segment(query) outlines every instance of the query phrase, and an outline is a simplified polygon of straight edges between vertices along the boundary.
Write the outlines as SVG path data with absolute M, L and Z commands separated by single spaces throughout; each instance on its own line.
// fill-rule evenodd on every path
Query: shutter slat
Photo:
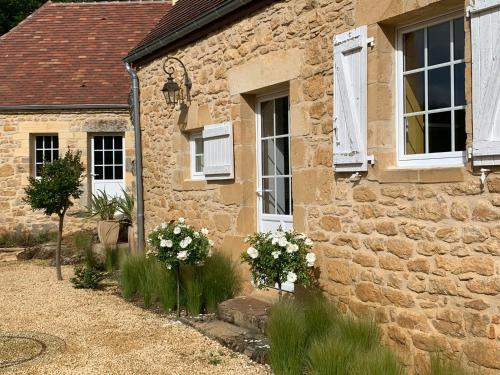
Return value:
M 366 122 L 367 84 L 367 26 L 363 26 L 342 34 L 337 35 L 334 39 L 334 121 L 333 164 L 337 172 L 367 171 L 367 126 Z
M 224 123 L 205 126 L 203 131 L 204 153 L 204 165 L 203 172 L 206 180 L 215 180 L 230 179 L 234 178 L 233 136 L 232 126 L 232 122 L 226 122 Z
M 472 73 L 473 94 L 472 98 L 473 120 L 473 143 L 472 148 L 473 164 L 477 166 L 498 165 L 500 158 L 500 79 L 500 53 L 499 49 L 500 35 L 500 0 L 476 0 L 471 7 Z

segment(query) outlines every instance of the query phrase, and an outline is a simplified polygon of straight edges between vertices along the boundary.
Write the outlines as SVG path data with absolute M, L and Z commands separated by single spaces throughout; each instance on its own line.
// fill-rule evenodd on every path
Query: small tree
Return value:
M 34 210 L 43 210 L 45 214 L 49 216 L 57 214 L 59 218 L 58 236 L 57 240 L 56 259 L 55 258 L 57 276 L 58 280 L 62 280 L 61 265 L 61 246 L 64 218 L 67 211 L 73 204 L 72 199 L 78 199 L 82 193 L 81 187 L 84 169 L 81 159 L 81 150 L 74 153 L 68 150 L 63 158 L 44 164 L 39 178 L 29 177 L 29 185 L 25 189 L 26 196 L 24 200 Z

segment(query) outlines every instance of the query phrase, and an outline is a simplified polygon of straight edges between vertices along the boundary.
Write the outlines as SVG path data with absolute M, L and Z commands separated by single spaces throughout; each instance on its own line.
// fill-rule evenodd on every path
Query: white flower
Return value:
M 175 235 L 176 234 L 179 234 L 181 232 L 181 228 L 178 226 L 176 226 L 173 231 Z
M 281 252 L 279 251 L 274 251 L 271 253 L 274 258 L 274 259 L 278 259 L 281 254 Z
M 215 243 L 211 240 L 208 241 L 208 242 L 210 246 L 213 246 L 214 244 Z
M 211 248 L 210 248 L 208 252 L 207 256 L 210 257 L 213 255 L 213 252 Z
M 178 221 L 180 224 L 184 224 L 185 223 L 185 219 L 182 217 L 181 216 L 178 220 Z
M 160 243 L 160 247 L 167 247 L 167 240 L 163 239 L 161 239 Z
M 290 254 L 295 252 L 298 251 L 299 247 L 297 244 L 295 244 L 289 243 L 287 246 L 287 253 L 291 253 Z
M 170 240 L 166 240 L 166 241 L 165 243 L 167 248 L 171 248 L 173 246 L 173 242 Z
M 166 268 L 169 270 L 171 270 L 172 266 L 170 264 L 166 264 Z
M 272 239 L 272 245 L 276 245 L 278 243 L 279 239 L 280 238 L 274 237 Z
M 305 243 L 307 246 L 311 246 L 313 245 L 313 241 L 311 239 L 307 238 L 305 239 Z
M 278 242 L 279 246 L 284 247 L 286 247 L 288 244 L 288 242 L 285 237 L 281 237 L 283 238 L 280 238 Z
M 188 256 L 188 253 L 185 249 L 184 251 L 180 251 L 177 255 L 177 259 L 181 261 L 182 261 L 186 260 Z
M 200 235 L 199 232 L 195 231 L 193 234 L 193 235 L 195 238 L 199 238 Z
M 207 228 L 203 227 L 202 229 L 201 227 L 201 233 L 206 236 L 206 234 L 207 236 L 209 232 Z
M 311 252 L 312 253 L 307 253 L 306 258 L 307 266 L 309 267 L 313 267 L 316 260 L 316 256 L 315 254 Z
M 190 238 L 189 236 L 180 241 L 180 247 L 184 249 L 185 248 L 192 242 L 191 236 Z
M 247 254 L 253 259 L 256 259 L 258 256 L 259 255 L 258 250 L 253 247 L 249 247 L 247 250 Z
M 163 222 L 161 225 L 162 230 L 163 229 L 167 228 L 167 223 Z
M 297 275 L 293 272 L 288 272 L 287 277 L 287 281 L 291 283 L 294 283 L 297 279 Z

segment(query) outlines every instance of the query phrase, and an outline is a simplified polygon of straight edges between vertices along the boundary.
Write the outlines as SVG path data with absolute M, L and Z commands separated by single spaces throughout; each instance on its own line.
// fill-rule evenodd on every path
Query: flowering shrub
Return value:
M 185 218 L 180 218 L 176 221 L 172 221 L 169 223 L 163 223 L 155 228 L 150 234 L 148 241 L 150 247 L 146 255 L 156 257 L 168 270 L 181 264 L 196 265 L 203 265 L 206 258 L 211 256 L 213 242 L 207 238 L 208 233 L 208 229 L 204 228 L 198 231 L 185 224 Z
M 313 243 L 305 234 L 288 231 L 284 231 L 280 228 L 274 232 L 260 233 L 256 233 L 248 237 L 247 241 L 251 245 L 246 252 L 242 254 L 242 260 L 250 265 L 250 269 L 252 274 L 254 283 L 260 288 L 265 288 L 271 286 L 277 283 L 279 287 L 286 281 L 293 283 L 298 283 L 308 286 L 312 280 L 312 271 L 316 258 L 315 254 L 310 251 Z

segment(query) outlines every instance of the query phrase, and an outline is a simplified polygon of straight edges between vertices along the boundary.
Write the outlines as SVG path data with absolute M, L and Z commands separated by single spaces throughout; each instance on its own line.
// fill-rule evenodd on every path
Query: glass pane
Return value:
M 97 150 L 102 150 L 103 144 L 103 137 L 101 136 L 98 136 L 94 137 L 94 149 Z
M 405 118 L 406 130 L 406 145 L 405 154 L 408 155 L 417 154 L 421 154 L 425 153 L 425 120 L 423 114 L 418 116 L 413 116 Z
M 419 112 L 425 110 L 425 89 L 424 72 L 420 72 L 407 75 L 404 77 L 405 95 L 405 113 Z
M 58 136 L 54 136 L 52 140 L 53 144 L 52 142 L 53 148 L 57 148 L 59 147 Z
M 122 136 L 115 136 L 114 139 L 114 148 L 117 149 L 122 149 Z
M 195 161 L 195 172 L 203 172 L 203 155 L 197 155 Z
M 203 144 L 203 140 L 200 136 L 199 138 L 195 138 L 195 154 L 203 154 L 204 150 Z
M 465 117 L 465 110 L 456 110 L 455 113 L 455 151 L 464 151 L 466 148 L 466 140 Z
M 262 197 L 263 209 L 263 213 L 271 214 L 275 214 L 275 199 L 274 182 L 274 178 L 263 178 L 262 181 L 263 190 Z
M 104 149 L 108 149 L 108 150 L 113 148 L 113 137 L 107 136 L 106 136 L 102 138 L 104 138 Z
M 57 150 L 53 150 L 53 158 L 52 160 L 60 159 L 59 158 L 59 151 Z
M 465 37 L 464 28 L 464 20 L 465 19 L 461 18 L 453 21 L 454 39 L 454 59 L 456 60 L 465 58 L 464 57 L 464 41 Z
M 123 164 L 123 152 L 121 151 L 115 151 L 114 154 L 114 164 Z
M 428 66 L 442 63 L 450 61 L 450 22 L 446 22 L 428 28 L 427 36 L 428 48 Z
M 101 166 L 97 167 L 94 167 L 94 174 L 95 174 L 94 178 L 97 180 L 102 180 L 104 176 L 103 175 L 103 167 Z
M 48 162 L 52 161 L 52 154 L 51 150 L 45 150 L 44 153 L 44 161 Z
M 102 165 L 103 163 L 103 152 L 101 151 L 94 151 L 94 164 L 98 165 Z
M 51 148 L 52 146 L 52 137 L 50 136 L 44 136 L 44 147 L 47 148 Z
M 275 175 L 274 154 L 274 142 L 273 138 L 268 140 L 262 140 L 262 175 L 264 176 Z
M 43 148 L 43 136 L 36 136 L 35 141 L 37 150 L 38 149 Z
M 465 98 L 465 64 L 461 63 L 454 66 L 454 106 L 466 105 Z
M 108 180 L 113 179 L 114 179 L 114 176 L 113 171 L 114 167 L 112 166 L 105 166 L 104 169 L 104 179 Z
M 35 168 L 36 168 L 35 174 L 37 175 L 35 176 L 40 176 L 42 168 L 43 165 L 41 164 L 36 164 Z
M 37 150 L 36 152 L 36 156 L 35 161 L 36 163 L 40 163 L 43 162 L 44 158 L 43 154 L 43 150 Z
M 276 141 L 276 175 L 289 175 L 289 137 L 283 138 L 276 138 L 275 143 Z
M 277 200 L 276 204 L 277 214 L 284 215 L 290 215 L 290 202 L 289 195 L 290 191 L 289 186 L 289 178 L 277 178 L 276 181 L 277 188 L 276 195 Z
M 105 151 L 104 154 L 104 164 L 113 164 L 113 151 Z
M 429 114 L 428 135 L 429 133 L 429 153 L 443 152 L 447 152 L 451 151 L 451 112 L 442 112 L 440 113 Z
M 274 101 L 270 101 L 266 102 L 261 102 L 261 120 L 262 124 L 261 135 L 263 137 L 274 136 L 274 104 L 273 106 Z
M 288 114 L 288 97 L 283 97 L 285 98 L 280 98 L 275 100 L 276 124 L 276 135 L 283 135 L 289 133 Z
M 450 67 L 442 67 L 444 68 L 433 69 L 428 71 L 428 106 L 429 110 L 450 107 L 451 105 L 451 92 L 450 71 Z
M 115 166 L 115 179 L 122 179 L 123 177 L 123 166 Z
M 404 34 L 403 38 L 404 40 L 404 59 L 405 71 L 416 69 L 424 66 L 424 30 L 422 29 L 410 33 Z

